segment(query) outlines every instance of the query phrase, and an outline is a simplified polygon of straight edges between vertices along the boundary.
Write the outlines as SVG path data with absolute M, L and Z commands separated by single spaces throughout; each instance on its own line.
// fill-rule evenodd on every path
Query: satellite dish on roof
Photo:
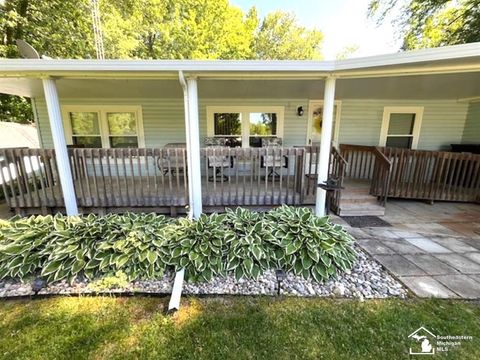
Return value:
M 40 59 L 40 57 L 37 51 L 29 44 L 23 40 L 17 38 L 16 43 L 19 51 L 22 57 L 28 59 Z

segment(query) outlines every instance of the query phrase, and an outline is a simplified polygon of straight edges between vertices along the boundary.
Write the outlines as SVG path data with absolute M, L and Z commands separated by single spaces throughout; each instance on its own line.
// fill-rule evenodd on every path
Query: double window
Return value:
M 141 107 L 135 106 L 65 106 L 63 109 L 63 117 L 67 139 L 67 143 L 71 145 L 92 148 L 114 148 L 145 147 L 144 141 L 142 120 L 141 113 Z
M 423 107 L 385 107 L 384 111 L 380 141 L 380 146 L 394 147 L 399 148 L 416 149 L 418 144 L 421 124 L 423 113 Z
M 227 139 L 227 145 L 234 147 L 260 147 L 262 138 L 267 137 L 283 137 L 283 127 L 284 107 L 248 107 L 244 106 L 218 107 L 207 107 L 207 132 L 209 137 L 223 137 Z

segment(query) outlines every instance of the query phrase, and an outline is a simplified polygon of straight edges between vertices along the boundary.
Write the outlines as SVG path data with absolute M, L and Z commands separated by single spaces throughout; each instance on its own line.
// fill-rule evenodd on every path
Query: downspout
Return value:
M 184 76 L 183 71 L 179 71 L 179 81 L 181 86 L 182 86 L 184 98 L 185 125 L 187 149 L 187 176 L 189 200 L 188 218 L 193 220 L 193 208 L 192 204 L 193 194 L 193 189 L 191 180 L 189 176 L 189 172 L 191 168 L 192 163 L 190 147 L 190 126 L 188 94 L 187 84 Z M 168 311 L 173 312 L 178 310 L 180 306 L 180 302 L 183 285 L 185 269 L 182 269 L 176 272 L 171 297 L 169 302 Z

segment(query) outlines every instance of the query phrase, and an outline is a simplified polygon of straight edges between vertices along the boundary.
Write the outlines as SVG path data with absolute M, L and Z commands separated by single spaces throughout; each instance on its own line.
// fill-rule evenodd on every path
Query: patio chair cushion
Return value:
M 226 144 L 226 140 L 228 139 L 221 137 L 206 137 L 205 140 L 205 146 L 210 147 L 214 146 L 217 147 L 224 147 Z
M 209 155 L 207 156 L 208 160 L 208 166 L 211 167 L 231 167 L 232 163 L 231 158 L 231 156 L 226 155 L 222 155 L 222 153 L 225 149 L 229 149 L 228 147 L 222 146 L 209 146 L 207 152 L 207 154 L 215 154 L 213 155 Z
M 282 138 L 274 137 L 269 137 L 267 138 L 262 138 L 262 147 L 280 147 L 283 145 Z

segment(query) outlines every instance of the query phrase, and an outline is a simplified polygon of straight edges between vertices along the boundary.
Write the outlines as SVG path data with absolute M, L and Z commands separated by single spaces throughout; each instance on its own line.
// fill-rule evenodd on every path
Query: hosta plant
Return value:
M 93 254 L 85 259 L 85 273 L 89 278 L 97 277 L 98 273 L 112 274 L 121 270 L 130 279 L 151 279 L 163 276 L 166 264 L 170 262 L 170 255 L 167 248 L 165 232 L 169 221 L 165 216 L 153 214 L 138 214 L 128 213 L 123 215 L 109 215 L 99 219 L 103 234 L 93 247 Z
M 10 277 L 24 278 L 38 272 L 43 266 L 48 256 L 42 253 L 42 252 L 51 240 L 50 235 L 53 229 L 54 217 L 50 216 L 40 216 L 36 217 L 32 217 L 18 221 L 2 222 L 0 229 L 0 278 Z
M 49 283 L 64 279 L 72 281 L 80 275 L 92 280 L 123 273 L 129 280 L 140 279 L 153 279 L 161 277 L 166 269 L 174 270 L 185 269 L 189 281 L 206 281 L 215 276 L 234 274 L 236 278 L 258 278 L 265 270 L 281 268 L 304 277 L 322 281 L 352 267 L 355 260 L 352 238 L 338 225 L 332 224 L 327 217 L 317 217 L 308 209 L 283 206 L 265 213 L 259 213 L 240 208 L 221 214 L 203 215 L 197 220 L 182 218 L 174 220 L 155 214 L 112 214 L 101 217 L 95 215 L 68 217 L 60 215 L 31 217 L 0 223 L 0 277 L 23 278 L 39 275 Z
M 266 218 L 277 225 L 273 234 L 277 240 L 279 245 L 275 250 L 278 266 L 306 278 L 312 277 L 317 281 L 323 281 L 331 276 L 335 276 L 338 270 L 344 271 L 352 268 L 356 255 L 353 245 L 354 239 L 339 225 L 333 224 L 328 217 L 317 217 L 309 209 L 282 206 L 267 213 Z
M 186 271 L 187 278 L 191 281 L 204 280 L 208 281 L 215 275 L 225 275 L 226 271 L 224 260 L 226 251 L 225 240 L 227 233 L 225 225 L 225 215 L 211 214 L 213 215 L 201 215 L 197 221 L 193 221 L 183 218 L 168 229 L 170 261 L 168 263 L 174 266 L 177 271 L 183 267 Z
M 275 238 L 273 234 L 274 225 L 264 219 L 263 214 L 250 211 L 242 208 L 238 208 L 234 211 L 227 209 L 226 218 L 225 218 L 228 229 L 225 234 L 225 242 L 227 246 L 226 267 L 227 271 L 233 271 L 237 280 L 244 277 L 257 279 L 261 273 L 270 268 L 275 264 L 274 260 Z

